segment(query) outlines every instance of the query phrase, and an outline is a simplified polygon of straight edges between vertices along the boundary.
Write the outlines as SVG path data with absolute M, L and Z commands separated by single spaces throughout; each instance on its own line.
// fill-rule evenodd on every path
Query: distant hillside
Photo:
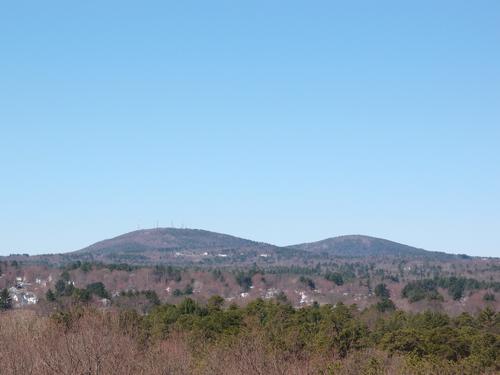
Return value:
M 196 229 L 156 228 L 135 231 L 101 241 L 77 251 L 60 254 L 50 254 L 28 257 L 19 255 L 6 257 L 11 260 L 49 265 L 62 264 L 79 261 L 110 263 L 124 263 L 135 265 L 167 264 L 181 266 L 221 266 L 246 267 L 256 264 L 263 267 L 272 266 L 303 266 L 328 261 L 335 261 L 339 258 L 415 258 L 431 260 L 446 260 L 459 256 L 438 252 L 433 252 L 382 239 L 359 235 L 354 235 L 335 237 L 316 242 L 280 247 L 270 244 L 248 240 L 229 235 Z
M 342 236 L 334 237 L 315 242 L 292 245 L 289 248 L 302 250 L 314 253 L 325 253 L 331 256 L 352 257 L 387 256 L 402 257 L 453 257 L 454 255 L 438 252 L 430 251 L 418 248 L 383 239 L 360 235 L 346 235 Z
M 138 251 L 167 249 L 212 250 L 243 248 L 262 247 L 263 245 L 272 246 L 240 238 L 234 236 L 196 229 L 161 228 L 133 231 L 113 238 L 104 240 L 78 251 L 96 254 L 103 254 L 107 252 L 120 251 Z
M 203 263 L 207 264 L 218 263 L 226 263 L 230 261 L 245 263 L 249 261 L 255 261 L 261 258 L 271 258 L 276 255 L 277 247 L 273 245 L 253 241 L 219 233 L 196 229 L 162 228 L 139 230 L 101 241 L 78 251 L 66 254 L 72 257 L 90 259 L 94 261 L 136 263 L 140 264 L 149 263 L 167 263 L 180 264 Z

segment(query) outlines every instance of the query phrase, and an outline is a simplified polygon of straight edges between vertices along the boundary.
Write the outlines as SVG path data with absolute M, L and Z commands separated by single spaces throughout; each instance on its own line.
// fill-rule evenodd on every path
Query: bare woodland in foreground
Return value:
M 277 374 L 495 374 L 500 368 L 499 314 L 487 309 L 477 317 L 464 314 L 456 318 L 430 312 L 413 315 L 398 311 L 387 314 L 368 312 L 357 314 L 347 306 L 314 306 L 296 310 L 285 303 L 256 301 L 244 308 L 233 307 L 222 309 L 217 298 L 213 298 L 208 305 L 202 306 L 189 299 L 178 305 L 161 305 L 145 317 L 133 311 L 103 311 L 82 307 L 44 317 L 29 311 L 8 311 L 0 314 L 0 373 L 5 375 L 54 374 L 72 375 L 179 374 Z

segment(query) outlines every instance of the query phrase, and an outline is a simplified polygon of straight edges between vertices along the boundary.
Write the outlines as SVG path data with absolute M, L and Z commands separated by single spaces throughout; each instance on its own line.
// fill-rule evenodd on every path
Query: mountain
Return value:
M 230 260 L 244 263 L 262 258 L 270 258 L 276 255 L 279 248 L 273 245 L 244 239 L 229 235 L 196 229 L 164 228 L 138 230 L 98 242 L 83 249 L 67 254 L 72 257 L 95 261 L 132 263 L 136 264 L 151 263 L 166 263 L 181 264 L 200 263 L 204 264 L 221 263 L 226 263 Z
M 51 254 L 26 257 L 21 255 L 7 257 L 11 260 L 51 265 L 78 262 L 126 263 L 132 265 L 143 265 L 166 264 L 181 266 L 222 266 L 245 267 L 255 264 L 259 266 L 309 266 L 319 262 L 334 261 L 340 257 L 347 258 L 378 258 L 382 257 L 403 258 L 415 258 L 431 260 L 447 260 L 457 255 L 429 251 L 383 239 L 359 235 L 352 235 L 329 238 L 321 241 L 281 247 L 266 243 L 253 241 L 229 235 L 196 229 L 164 228 L 156 228 L 133 231 L 119 236 L 101 241 L 79 250 L 61 254 Z
M 123 252 L 134 251 L 163 250 L 218 250 L 242 248 L 259 248 L 270 245 L 219 233 L 196 229 L 164 228 L 156 228 L 133 231 L 113 238 L 104 240 L 77 251 L 95 254 L 104 254 L 107 252 L 119 251 Z
M 430 251 L 402 244 L 384 239 L 361 235 L 345 235 L 326 239 L 319 241 L 288 246 L 288 248 L 306 251 L 311 253 L 320 254 L 327 254 L 331 256 L 350 257 L 390 256 L 399 257 L 453 257 L 454 255 L 448 254 L 441 252 Z

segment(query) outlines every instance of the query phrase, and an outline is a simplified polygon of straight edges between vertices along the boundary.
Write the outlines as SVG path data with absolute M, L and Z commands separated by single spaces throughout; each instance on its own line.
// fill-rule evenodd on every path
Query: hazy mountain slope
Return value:
M 136 250 L 140 251 L 164 249 L 174 249 L 205 250 L 218 249 L 260 247 L 268 245 L 228 235 L 197 229 L 162 228 L 133 231 L 113 238 L 101 241 L 83 249 L 78 252 L 99 253 L 114 251 L 132 251 Z
M 114 263 L 124 263 L 135 265 L 168 264 L 182 266 L 222 266 L 245 267 L 255 263 L 260 266 L 309 266 L 318 262 L 335 261 L 340 257 L 347 258 L 377 257 L 394 258 L 416 258 L 430 260 L 447 260 L 458 256 L 444 253 L 429 251 L 383 239 L 359 235 L 354 235 L 335 237 L 316 242 L 280 247 L 270 244 L 248 240 L 229 235 L 196 229 L 164 228 L 156 228 L 133 231 L 119 236 L 101 241 L 77 251 L 60 254 L 48 254 L 29 257 L 19 256 L 6 257 L 10 260 L 51 265 L 80 261 Z
M 122 262 L 135 264 L 150 263 L 163 263 L 182 264 L 201 263 L 205 264 L 224 263 L 246 263 L 257 260 L 261 257 L 272 259 L 272 256 L 277 254 L 277 246 L 253 241 L 219 233 L 196 229 L 161 228 L 134 231 L 96 243 L 78 251 L 66 254 L 74 259 L 79 258 L 108 262 Z M 293 251 L 285 249 L 291 253 Z
M 387 240 L 378 238 L 360 235 L 347 235 L 334 237 L 315 242 L 292 245 L 288 248 L 303 250 L 314 253 L 326 253 L 330 255 L 349 257 L 384 256 L 392 256 L 399 257 L 410 256 L 425 257 L 429 256 L 436 257 L 447 257 L 452 255 L 440 252 L 429 251 Z

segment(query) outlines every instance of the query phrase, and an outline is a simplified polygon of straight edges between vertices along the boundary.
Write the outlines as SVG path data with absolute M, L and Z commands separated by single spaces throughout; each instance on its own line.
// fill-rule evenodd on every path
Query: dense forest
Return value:
M 77 261 L 58 266 L 35 265 L 14 260 L 0 262 L 0 338 L 4 344 L 0 348 L 0 374 L 79 374 L 83 375 L 170 374 L 237 374 L 319 374 L 497 374 L 500 370 L 500 331 L 498 259 L 460 259 L 450 262 L 413 260 L 390 257 L 378 261 L 349 259 L 294 265 L 223 267 L 183 267 L 160 264 L 148 266 Z
M 0 361 L 2 374 L 110 374 L 396 374 L 492 374 L 500 371 L 500 314 L 487 308 L 474 317 L 465 313 L 453 318 L 441 313 L 429 312 L 414 314 L 392 309 L 381 309 L 376 306 L 360 311 L 355 306 L 314 304 L 310 306 L 296 309 L 283 297 L 268 301 L 256 300 L 243 307 L 232 305 L 223 309 L 224 299 L 213 295 L 205 305 L 188 298 L 176 305 L 156 303 L 150 312 L 144 315 L 128 309 L 99 310 L 81 303 L 69 309 L 56 311 L 48 316 L 40 316 L 31 311 L 8 311 L 0 314 Z M 385 299 L 383 287 L 378 287 L 381 300 Z

